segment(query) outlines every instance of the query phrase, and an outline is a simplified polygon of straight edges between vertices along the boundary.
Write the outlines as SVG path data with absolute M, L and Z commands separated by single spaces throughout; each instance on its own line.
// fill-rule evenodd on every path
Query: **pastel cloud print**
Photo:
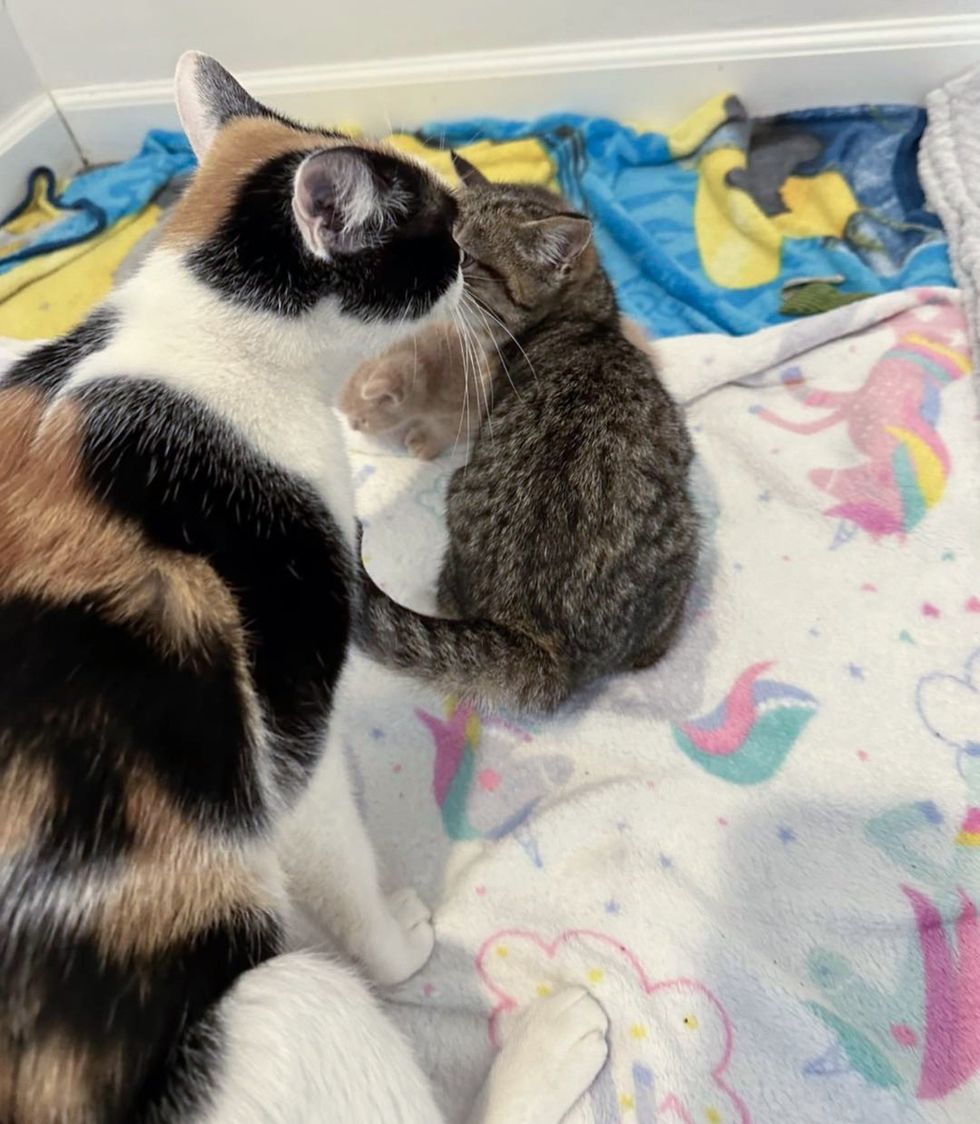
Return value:
M 494 1002 L 489 1025 L 491 1039 L 497 1046 L 506 1040 L 512 1015 L 525 1005 L 568 984 L 585 985 L 602 1004 L 610 1019 L 610 1062 L 590 1092 L 594 1118 L 601 1122 L 625 1120 L 645 1124 L 671 1119 L 690 1124 L 751 1124 L 750 1112 L 725 1077 L 734 1046 L 732 1023 L 716 996 L 699 981 L 682 978 L 652 981 L 635 955 L 626 946 L 603 933 L 587 930 L 568 930 L 550 942 L 531 931 L 503 930 L 488 937 L 477 954 L 476 969 Z
M 966 780 L 980 782 L 980 647 L 968 657 L 961 674 L 934 672 L 922 678 L 917 688 L 916 701 L 920 716 L 931 733 L 957 752 L 958 765 Z

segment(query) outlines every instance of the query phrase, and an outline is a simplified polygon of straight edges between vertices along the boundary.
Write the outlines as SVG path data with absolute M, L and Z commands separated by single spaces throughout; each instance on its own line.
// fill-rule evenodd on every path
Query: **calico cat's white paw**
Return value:
M 608 1057 L 608 1018 L 599 1003 L 583 988 L 569 987 L 547 998 L 532 1003 L 518 1018 L 492 1067 L 484 1094 L 482 1124 L 557 1124 L 587 1091 Z
M 434 946 L 435 936 L 431 920 L 431 912 L 413 889 L 405 888 L 390 894 L 386 900 L 389 913 L 387 923 L 370 936 L 369 946 L 361 955 L 361 959 L 370 977 L 381 986 L 392 986 L 405 981 L 421 969 L 430 957 Z

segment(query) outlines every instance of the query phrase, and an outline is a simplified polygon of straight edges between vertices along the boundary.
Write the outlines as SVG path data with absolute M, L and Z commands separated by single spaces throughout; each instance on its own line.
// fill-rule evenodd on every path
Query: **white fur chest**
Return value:
M 312 484 L 351 543 L 354 537 L 353 495 L 342 431 L 332 405 L 336 390 L 360 358 L 344 335 L 342 319 L 328 307 L 313 316 L 293 320 L 238 308 L 220 299 L 186 270 L 174 255 L 158 252 L 137 276 L 111 300 L 120 317 L 108 347 L 82 361 L 62 393 L 102 378 L 149 379 L 191 395 L 237 429 L 252 446 L 275 464 Z

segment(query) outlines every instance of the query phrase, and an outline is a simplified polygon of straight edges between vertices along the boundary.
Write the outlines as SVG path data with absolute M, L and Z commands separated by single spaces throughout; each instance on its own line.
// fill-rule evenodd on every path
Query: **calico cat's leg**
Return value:
M 589 1088 L 604 1064 L 608 1053 L 606 1035 L 608 1020 L 600 1004 L 583 988 L 571 987 L 530 1005 L 523 1013 L 493 1063 L 467 1124 L 549 1124 L 562 1120 L 575 1103 Z
M 413 890 L 404 889 L 385 897 L 380 888 L 374 852 L 354 802 L 341 747 L 331 740 L 309 784 L 282 828 L 279 851 L 291 899 L 326 933 L 338 939 L 345 952 L 360 963 L 375 982 L 389 986 L 403 981 L 419 970 L 428 959 L 435 944 L 430 912 Z
M 314 952 L 278 956 L 242 976 L 216 1009 L 206 1031 L 217 1072 L 188 1074 L 189 1087 L 205 1084 L 212 1091 L 198 1113 L 181 1112 L 178 1118 L 183 1124 L 310 1124 L 317 1121 L 373 1122 L 400 1121 L 404 1124 L 438 1124 L 441 1118 L 428 1083 L 400 1034 L 379 1008 L 366 985 L 352 971 Z
M 197 1056 L 196 1070 L 210 1057 L 217 1071 L 189 1073 L 186 1080 L 190 1089 L 206 1087 L 206 1103 L 195 1112 L 181 1112 L 181 1124 L 295 1124 L 327 1119 L 368 1123 L 399 1120 L 403 1124 L 439 1124 L 441 1117 L 428 1083 L 397 1029 L 386 1019 L 365 986 L 354 974 L 324 957 L 308 952 L 278 957 L 243 975 L 209 1018 L 205 1048 Z M 469 1119 L 469 1124 L 557 1124 L 589 1087 L 606 1060 L 606 1019 L 601 1007 L 583 989 L 571 988 L 532 1005 L 520 1018 L 494 1062 Z

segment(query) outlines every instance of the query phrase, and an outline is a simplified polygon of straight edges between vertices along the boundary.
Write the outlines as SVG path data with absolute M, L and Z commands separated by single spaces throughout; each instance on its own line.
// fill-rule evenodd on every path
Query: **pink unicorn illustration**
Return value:
M 961 311 L 952 305 L 928 305 L 933 315 L 925 321 L 919 308 L 900 315 L 892 323 L 897 340 L 872 367 L 862 386 L 850 392 L 810 389 L 797 366 L 783 373 L 783 386 L 808 409 L 824 411 L 820 416 L 801 421 L 786 419 L 761 406 L 753 410 L 762 420 L 792 433 L 809 436 L 842 424 L 853 447 L 866 459 L 860 464 L 842 468 L 818 467 L 809 473 L 810 482 L 838 502 L 823 512 L 854 524 L 876 538 L 910 532 L 942 497 L 951 466 L 948 452 L 938 430 L 941 389 L 971 371 L 970 357 L 957 347 L 964 338 Z
M 916 1096 L 925 1100 L 942 1098 L 968 1080 L 980 1067 L 980 927 L 975 903 L 960 889 L 960 911 L 955 923 L 955 941 L 944 926 L 942 915 L 933 903 L 920 892 L 905 885 L 904 890 L 915 914 L 925 977 L 925 1036 L 920 1081 Z
M 574 770 L 570 760 L 559 754 L 515 754 L 515 747 L 532 742 L 532 732 L 501 717 L 481 715 L 472 705 L 447 697 L 444 718 L 418 708 L 416 715 L 432 736 L 435 751 L 431 788 L 440 810 L 445 831 L 452 840 L 497 839 L 514 834 L 536 866 L 542 865 L 528 822 L 538 804 L 551 791 L 566 782 Z M 493 729 L 501 736 L 488 742 L 486 734 Z

